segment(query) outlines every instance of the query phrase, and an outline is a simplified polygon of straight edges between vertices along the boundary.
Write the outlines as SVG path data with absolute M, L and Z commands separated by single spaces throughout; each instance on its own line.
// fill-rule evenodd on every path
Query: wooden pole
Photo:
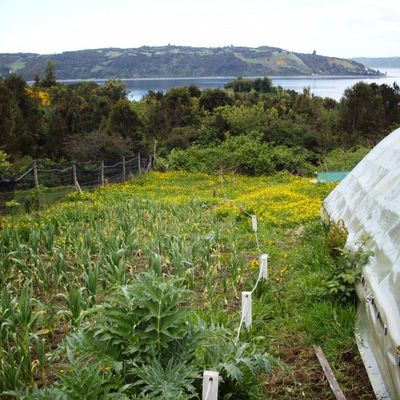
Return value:
M 77 178 L 76 166 L 74 162 L 72 166 L 73 174 L 73 179 L 75 188 L 79 191 L 80 195 L 81 194 L 83 193 L 78 181 Z
M 150 153 L 149 159 L 148 166 L 147 164 L 146 172 L 149 172 L 150 168 L 151 170 L 152 162 L 152 156 Z
M 127 181 L 126 180 L 126 167 L 125 156 L 122 156 L 122 174 L 123 182 Z
M 101 182 L 101 186 L 103 187 L 105 186 L 104 169 L 104 161 L 101 161 L 100 178 Z
M 141 176 L 141 160 L 140 151 L 138 154 L 138 175 Z
M 346 400 L 346 399 L 339 385 L 329 364 L 325 357 L 325 356 L 320 346 L 314 345 L 314 350 L 322 368 L 331 388 L 331 389 L 337 400 Z
M 153 157 L 153 163 L 157 162 L 156 161 L 156 156 L 157 144 L 157 140 L 154 141 Z
M 37 189 L 39 186 L 38 178 L 37 167 L 37 162 L 35 159 L 33 162 L 34 184 Z

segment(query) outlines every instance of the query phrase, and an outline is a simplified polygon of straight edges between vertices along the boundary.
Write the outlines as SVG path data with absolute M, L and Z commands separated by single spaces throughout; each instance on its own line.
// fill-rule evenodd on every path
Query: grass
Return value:
M 255 293 L 252 330 L 242 332 L 240 339 L 265 350 L 283 362 L 283 369 L 277 366 L 272 375 L 262 374 L 262 383 L 249 398 L 297 399 L 301 398 L 330 399 L 332 394 L 312 350 L 312 344 L 320 344 L 333 367 L 348 398 L 371 399 L 372 393 L 356 349 L 353 334 L 355 310 L 353 304 L 342 304 L 327 294 L 322 284 L 334 267 L 326 237 L 326 227 L 319 221 L 320 203 L 334 186 L 312 184 L 306 179 L 285 175 L 257 178 L 180 173 L 161 173 L 153 172 L 140 179 L 82 194 L 70 193 L 63 202 L 52 205 L 40 212 L 2 218 L 0 237 L 0 318 L 7 322 L 0 331 L 0 364 L 7 375 L 0 376 L 0 390 L 31 389 L 36 385 L 49 388 L 69 362 L 63 344 L 64 339 L 81 325 L 83 316 L 96 305 L 101 305 L 115 291 L 116 285 L 129 285 L 141 271 L 158 268 L 164 273 L 181 277 L 196 295 L 189 304 L 209 326 L 224 326 L 234 335 L 239 323 L 241 290 L 251 290 L 258 276 L 258 252 L 248 213 L 258 214 L 260 248 L 270 256 L 269 282 L 260 284 Z
M 17 60 L 7 66 L 13 71 L 14 72 L 15 72 L 22 69 L 26 66 L 26 62 L 25 61 Z

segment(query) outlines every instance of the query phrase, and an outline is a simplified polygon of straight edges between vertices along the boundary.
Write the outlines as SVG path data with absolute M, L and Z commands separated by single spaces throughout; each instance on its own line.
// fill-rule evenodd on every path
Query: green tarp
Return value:
M 318 172 L 317 174 L 317 178 L 318 182 L 322 183 L 331 182 L 339 182 L 343 180 L 349 173 L 349 171 L 333 171 L 331 172 Z

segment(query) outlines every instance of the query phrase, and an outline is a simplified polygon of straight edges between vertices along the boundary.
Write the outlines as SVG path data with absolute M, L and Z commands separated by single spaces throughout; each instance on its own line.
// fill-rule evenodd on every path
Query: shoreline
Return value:
M 87 78 L 65 79 L 57 79 L 57 82 L 63 83 L 66 82 L 105 81 L 112 79 L 119 79 L 123 81 L 151 81 L 194 80 L 225 79 L 235 79 L 239 77 L 235 76 L 206 76 L 204 77 L 154 77 L 132 78 L 113 77 L 103 78 Z M 268 78 L 277 80 L 282 79 L 314 79 L 318 80 L 329 79 L 376 79 L 392 77 L 390 75 L 271 75 L 267 76 L 243 76 L 244 79 Z M 33 82 L 32 80 L 27 82 Z

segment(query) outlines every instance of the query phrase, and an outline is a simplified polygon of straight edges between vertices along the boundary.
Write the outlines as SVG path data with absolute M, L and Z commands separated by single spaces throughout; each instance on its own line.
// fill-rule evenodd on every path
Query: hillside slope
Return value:
M 375 75 L 376 71 L 371 70 L 354 61 L 338 58 L 307 54 L 289 52 L 282 49 L 264 46 L 256 48 L 242 47 L 200 48 L 175 46 L 153 47 L 144 46 L 139 48 L 125 49 L 114 48 L 74 51 L 51 55 L 42 55 L 30 53 L 0 54 L 0 74 L 4 76 L 10 72 L 15 72 L 21 75 L 26 79 L 33 79 L 36 74 L 44 69 L 46 62 L 51 59 L 56 63 L 58 79 L 69 79 L 108 78 L 112 77 L 127 78 L 230 76 L 298 75 Z
M 358 58 L 353 58 L 352 60 L 363 64 L 369 67 L 374 68 L 382 68 L 380 69 L 389 68 L 400 68 L 400 57 L 384 57 L 376 58 L 360 57 Z

